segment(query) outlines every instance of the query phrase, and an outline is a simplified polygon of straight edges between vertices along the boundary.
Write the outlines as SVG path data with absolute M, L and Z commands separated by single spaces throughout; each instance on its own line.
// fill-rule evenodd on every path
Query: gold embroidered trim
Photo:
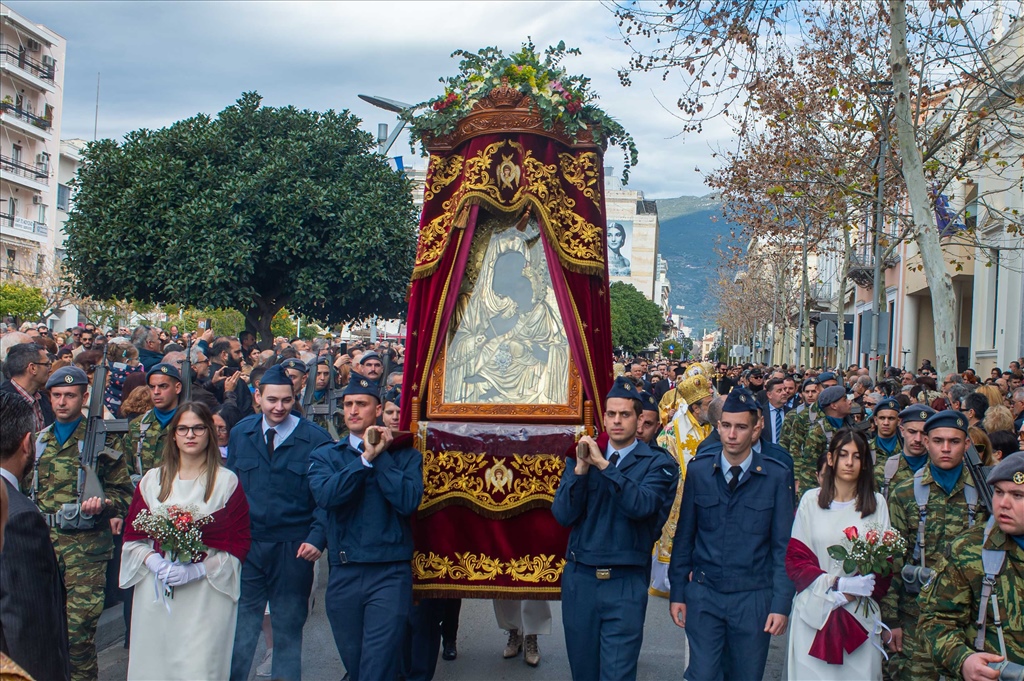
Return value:
M 557 455 L 541 454 L 522 455 L 514 454 L 509 457 L 496 457 L 483 453 L 425 450 L 423 454 L 424 499 L 420 507 L 420 512 L 459 500 L 490 518 L 492 513 L 501 513 L 500 517 L 507 517 L 509 511 L 550 504 L 553 500 L 565 466 L 564 459 Z M 500 473 L 496 482 L 495 473 Z
M 548 165 L 535 158 L 532 151 L 511 140 L 502 140 L 488 145 L 468 159 L 456 155 L 432 158 L 425 195 L 426 201 L 435 198 L 438 192 L 453 182 L 461 169 L 462 182 L 449 199 L 440 204 L 443 212 L 421 227 L 412 279 L 424 278 L 435 272 L 453 231 L 464 225 L 456 219 L 471 205 L 484 204 L 505 212 L 519 212 L 528 202 L 534 205 L 547 236 L 556 248 L 563 266 L 582 273 L 602 276 L 605 270 L 601 227 L 589 222 L 575 211 L 576 201 L 568 197 L 563 188 L 562 175 L 600 209 L 600 194 L 597 165 L 598 157 L 595 152 L 561 153 L 558 165 Z M 508 146 L 515 152 L 511 155 L 503 155 L 501 164 L 514 164 L 521 173 L 516 182 L 499 183 L 498 172 L 491 173 L 495 155 Z
M 485 555 L 466 552 L 456 552 L 453 558 L 432 553 L 415 552 L 412 561 L 413 578 L 417 580 L 427 580 L 446 579 L 468 581 L 478 581 L 491 580 L 501 576 L 506 576 L 517 582 L 524 582 L 534 584 L 558 582 L 566 562 L 564 558 L 556 561 L 554 555 L 542 554 L 535 556 L 528 555 L 505 562 Z

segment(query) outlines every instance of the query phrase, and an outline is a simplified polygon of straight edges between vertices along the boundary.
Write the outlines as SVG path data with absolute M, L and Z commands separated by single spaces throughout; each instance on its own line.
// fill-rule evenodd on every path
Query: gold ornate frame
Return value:
M 439 356 L 430 374 L 427 395 L 427 418 L 433 420 L 561 424 L 573 425 L 584 423 L 584 403 L 582 382 L 573 358 L 569 356 L 568 394 L 567 404 L 546 404 L 542 405 L 512 404 L 451 403 L 444 401 L 446 373 L 446 345 L 439 350 Z

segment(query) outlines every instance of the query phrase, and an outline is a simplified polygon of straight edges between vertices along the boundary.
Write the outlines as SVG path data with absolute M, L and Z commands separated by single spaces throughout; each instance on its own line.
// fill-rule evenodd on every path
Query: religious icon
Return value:
M 468 404 L 566 404 L 568 399 L 569 353 L 568 342 L 557 307 L 537 222 L 531 219 L 523 231 L 515 229 L 513 217 L 496 218 L 468 300 L 464 294 L 452 323 L 454 331 L 449 345 L 445 373 L 444 402 Z M 485 237 L 489 230 L 485 227 L 479 233 Z

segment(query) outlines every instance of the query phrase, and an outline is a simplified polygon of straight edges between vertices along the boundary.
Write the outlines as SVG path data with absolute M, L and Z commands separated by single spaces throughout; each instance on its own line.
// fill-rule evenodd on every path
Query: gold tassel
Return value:
M 469 200 L 463 203 L 453 223 L 453 227 L 462 229 L 467 228 L 471 206 Z
M 523 214 L 519 220 L 516 225 L 516 229 L 521 232 L 525 231 L 528 222 L 531 215 L 532 209 L 532 204 L 527 204 L 526 208 Z

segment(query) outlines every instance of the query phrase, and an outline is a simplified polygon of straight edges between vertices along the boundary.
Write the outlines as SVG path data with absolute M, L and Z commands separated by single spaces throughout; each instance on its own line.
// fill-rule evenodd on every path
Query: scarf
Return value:
M 156 419 L 160 424 L 161 429 L 166 428 L 167 426 L 173 418 L 176 412 L 176 408 L 171 410 L 162 410 L 154 407 L 153 412 Z
M 930 468 L 932 476 L 936 483 L 944 490 L 947 495 L 951 494 L 957 482 L 961 476 L 963 465 L 962 463 L 953 469 L 947 470 L 941 469 L 930 463 Z
M 1024 549 L 1024 535 L 1019 535 L 1017 536 L 1013 535 L 1009 535 L 1011 539 L 1015 541 L 1020 548 Z
M 314 390 L 313 396 L 316 401 L 323 399 L 326 393 L 326 390 Z
M 898 440 L 896 434 L 888 438 L 883 438 L 880 436 L 876 436 L 876 442 L 881 449 L 890 455 L 894 452 Z
M 58 443 L 62 448 L 77 428 L 82 419 L 81 415 L 79 418 L 71 422 L 63 423 L 56 421 L 53 424 L 53 431 Z
M 844 425 L 844 419 L 840 418 L 832 417 L 825 414 L 825 417 L 830 425 L 835 429 L 841 429 Z
M 919 456 L 909 456 L 904 452 L 903 456 L 911 470 L 915 473 L 923 467 L 928 458 L 927 453 Z

